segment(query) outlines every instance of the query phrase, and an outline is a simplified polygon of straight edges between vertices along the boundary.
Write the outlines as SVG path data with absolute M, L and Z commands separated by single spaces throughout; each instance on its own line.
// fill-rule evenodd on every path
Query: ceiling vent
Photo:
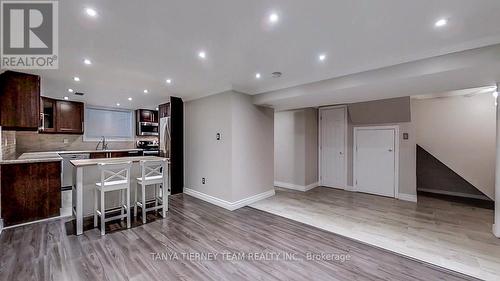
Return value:
M 82 96 L 84 96 L 84 93 L 80 92 L 75 92 L 75 95 Z
M 272 75 L 273 78 L 280 78 L 282 75 L 282 73 L 280 72 L 273 72 Z

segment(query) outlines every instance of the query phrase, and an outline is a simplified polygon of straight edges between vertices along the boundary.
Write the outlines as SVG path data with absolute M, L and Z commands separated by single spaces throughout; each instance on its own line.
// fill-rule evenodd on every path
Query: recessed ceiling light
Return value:
M 93 63 L 88 59 L 84 59 L 84 61 L 83 61 L 85 65 L 90 65 Z
M 166 82 L 167 84 L 171 84 L 172 82 L 172 80 L 171 79 L 167 79 Z
M 86 7 L 85 12 L 88 16 L 95 17 L 97 16 L 97 11 L 91 8 L 87 8 Z
M 279 17 L 277 13 L 273 13 L 269 15 L 269 22 L 271 23 L 275 23 L 279 21 Z
M 74 91 L 74 90 L 70 88 L 69 90 L 68 88 L 68 92 L 73 93 Z
M 76 82 L 79 82 L 80 80 L 80 78 L 75 76 L 74 78 L 73 76 L 73 80 Z
M 159 110 L 158 106 L 155 110 L 159 111 L 157 110 Z
M 132 97 L 129 97 L 128 100 L 131 101 L 132 101 Z
M 318 57 L 319 60 L 321 61 L 325 61 L 326 59 L 326 55 L 324 54 L 320 54 Z
M 442 27 L 447 25 L 448 24 L 448 20 L 443 18 L 444 19 L 439 19 L 439 20 L 435 22 L 435 27 Z
M 143 90 L 144 94 L 148 94 L 150 92 L 146 89 Z
M 65 96 L 64 99 L 65 100 L 69 100 L 69 97 Z
M 205 51 L 200 51 L 198 54 L 199 58 L 204 59 L 206 58 L 206 54 Z
M 261 74 L 260 73 L 256 73 L 255 76 L 258 80 L 259 79 L 261 78 Z
M 116 103 L 116 106 L 120 106 L 120 103 Z

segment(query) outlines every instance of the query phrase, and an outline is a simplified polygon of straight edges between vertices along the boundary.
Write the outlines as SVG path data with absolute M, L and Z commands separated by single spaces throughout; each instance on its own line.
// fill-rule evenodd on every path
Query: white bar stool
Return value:
M 149 211 L 162 209 L 162 217 L 166 217 L 166 212 L 168 209 L 168 196 L 170 192 L 168 186 L 168 166 L 167 159 L 160 160 L 140 160 L 141 172 L 141 177 L 137 178 L 137 187 L 134 199 L 134 216 L 137 216 L 137 206 L 141 207 L 142 211 L 142 220 L 145 225 L 146 221 L 146 213 Z M 154 198 L 146 202 L 146 187 L 154 186 Z M 139 186 L 141 192 L 140 201 L 137 200 L 138 196 Z M 149 208 L 146 205 L 154 201 L 154 206 Z
M 101 163 L 97 164 L 101 174 L 101 182 L 96 183 L 96 187 L 94 199 L 94 227 L 97 227 L 98 223 L 98 215 L 101 220 L 101 235 L 105 235 L 105 223 L 108 221 L 127 218 L 127 228 L 131 228 L 130 207 L 130 173 L 132 162 L 126 162 L 111 164 Z M 121 214 L 119 215 L 107 218 L 105 216 L 106 211 L 105 206 L 105 192 L 119 191 L 120 195 L 120 208 Z M 98 193 L 100 193 L 100 205 L 98 210 Z M 125 200 L 127 204 L 123 204 Z M 124 201 L 124 194 L 126 198 Z

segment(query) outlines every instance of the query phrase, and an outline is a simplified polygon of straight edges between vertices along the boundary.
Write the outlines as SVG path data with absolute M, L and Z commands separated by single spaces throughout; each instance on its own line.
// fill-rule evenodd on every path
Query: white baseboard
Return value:
M 398 195 L 398 199 L 400 200 L 413 202 L 417 202 L 417 195 L 407 194 L 403 193 L 399 193 Z
M 500 225 L 493 224 L 492 231 L 493 229 L 493 234 L 498 238 L 500 238 Z
M 441 190 L 431 189 L 427 189 L 419 188 L 418 191 L 420 191 L 438 194 L 449 195 L 453 196 L 469 198 L 476 199 L 487 200 L 491 200 L 491 199 L 484 195 L 479 195 L 471 194 L 456 192 Z
M 346 185 L 344 189 L 344 190 L 348 191 L 355 192 L 357 191 L 355 187 L 350 185 Z
M 231 202 L 221 199 L 212 196 L 189 188 L 184 188 L 184 193 L 186 194 L 205 201 L 218 206 L 226 209 L 232 211 L 237 209 L 248 205 L 258 201 L 275 195 L 274 189 L 246 198 L 233 202 Z
M 72 207 L 68 208 L 60 208 L 60 217 L 68 217 L 72 216 Z
M 290 189 L 291 189 L 304 192 L 312 189 L 319 186 L 319 183 L 317 182 L 311 184 L 306 186 L 298 185 L 282 182 L 275 181 L 274 184 L 274 186 Z

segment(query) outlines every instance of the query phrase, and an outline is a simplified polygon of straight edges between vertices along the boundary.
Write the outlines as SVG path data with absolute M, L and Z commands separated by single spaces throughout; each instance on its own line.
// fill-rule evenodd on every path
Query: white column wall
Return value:
M 496 160 L 495 183 L 495 223 L 493 226 L 493 232 L 496 237 L 500 238 L 500 113 L 499 111 L 500 107 L 497 101 L 496 126 L 497 124 L 496 155 Z M 497 84 L 497 92 L 500 88 L 500 84 Z

